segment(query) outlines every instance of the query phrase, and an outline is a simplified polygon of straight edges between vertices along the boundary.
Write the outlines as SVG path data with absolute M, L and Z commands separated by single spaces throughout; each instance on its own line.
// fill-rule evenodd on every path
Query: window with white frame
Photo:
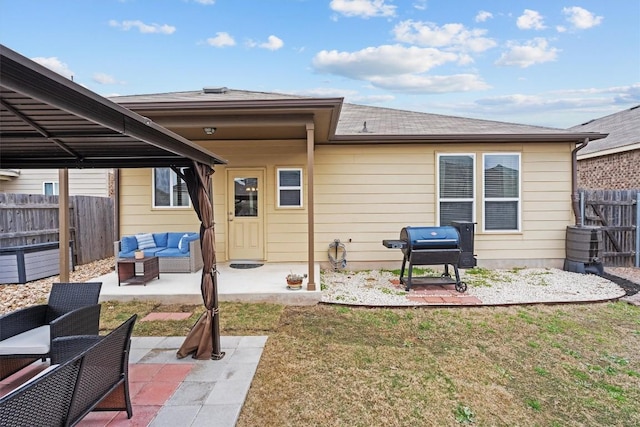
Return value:
M 187 207 L 191 205 L 186 183 L 170 168 L 155 168 L 153 171 L 153 206 L 162 208 L 167 207 Z
M 483 182 L 484 214 L 483 227 L 485 231 L 520 231 L 521 190 L 520 179 L 521 174 L 520 153 L 493 153 L 483 155 Z
M 451 225 L 451 221 L 474 221 L 475 179 L 475 158 L 474 154 L 438 154 L 438 199 L 439 221 L 439 226 Z
M 43 194 L 46 195 L 59 195 L 59 183 L 57 182 L 43 182 Z
M 302 182 L 302 168 L 277 168 L 277 206 L 282 208 L 301 207 L 303 206 Z

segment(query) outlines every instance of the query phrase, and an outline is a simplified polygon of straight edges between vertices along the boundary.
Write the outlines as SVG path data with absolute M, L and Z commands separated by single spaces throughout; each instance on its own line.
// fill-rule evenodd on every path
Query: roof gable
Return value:
M 602 152 L 615 152 L 626 151 L 639 148 L 640 140 L 640 105 L 572 127 L 568 130 L 583 132 L 599 132 L 608 133 L 607 137 L 591 143 L 579 152 L 580 156 L 591 155 L 590 157 L 595 156 Z

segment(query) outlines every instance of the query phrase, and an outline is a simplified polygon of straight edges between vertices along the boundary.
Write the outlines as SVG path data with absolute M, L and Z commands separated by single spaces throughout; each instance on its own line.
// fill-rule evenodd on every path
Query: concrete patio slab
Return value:
M 287 288 L 286 277 L 289 273 L 307 274 L 307 264 L 301 263 L 268 263 L 256 268 L 244 269 L 231 268 L 230 264 L 218 264 L 218 275 L 217 280 L 219 301 L 251 302 L 262 302 L 277 303 L 287 305 L 315 305 L 321 300 L 322 294 L 320 288 L 320 268 L 319 264 L 315 266 L 315 273 L 316 291 L 306 291 L 307 281 L 303 282 L 303 290 L 291 290 Z M 98 281 L 103 283 L 99 302 L 110 301 L 127 301 L 135 299 L 156 301 L 163 304 L 202 304 L 202 299 L 200 286 L 202 271 L 192 273 L 161 273 L 159 279 L 155 279 L 144 285 L 126 285 L 118 286 L 117 276 L 115 272 L 96 277 L 91 281 Z

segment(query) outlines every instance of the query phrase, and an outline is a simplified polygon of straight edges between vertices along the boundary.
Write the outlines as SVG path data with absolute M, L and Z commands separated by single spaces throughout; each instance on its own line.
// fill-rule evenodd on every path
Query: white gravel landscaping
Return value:
M 460 270 L 461 280 L 469 286 L 465 294 L 476 297 L 486 305 L 535 303 L 576 302 L 600 301 L 620 298 L 626 294 L 621 287 L 607 279 L 596 275 L 572 273 L 558 269 L 526 268 L 507 270 L 479 270 L 481 274 L 471 274 L 474 270 Z M 399 275 L 386 271 L 371 270 L 361 272 L 323 271 L 321 281 L 323 292 L 322 302 L 374 306 L 405 306 L 424 305 L 407 299 L 407 294 L 402 287 L 398 288 L 392 284 L 391 280 L 398 279 Z

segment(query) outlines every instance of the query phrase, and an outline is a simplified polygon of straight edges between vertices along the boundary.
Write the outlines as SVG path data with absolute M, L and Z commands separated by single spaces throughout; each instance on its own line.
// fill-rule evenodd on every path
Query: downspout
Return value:
M 587 146 L 589 142 L 589 138 L 585 138 L 582 144 L 576 147 L 572 152 L 572 206 L 574 214 L 575 222 L 575 226 L 580 227 L 583 222 L 581 215 L 580 200 L 578 191 L 577 176 L 577 152 Z

